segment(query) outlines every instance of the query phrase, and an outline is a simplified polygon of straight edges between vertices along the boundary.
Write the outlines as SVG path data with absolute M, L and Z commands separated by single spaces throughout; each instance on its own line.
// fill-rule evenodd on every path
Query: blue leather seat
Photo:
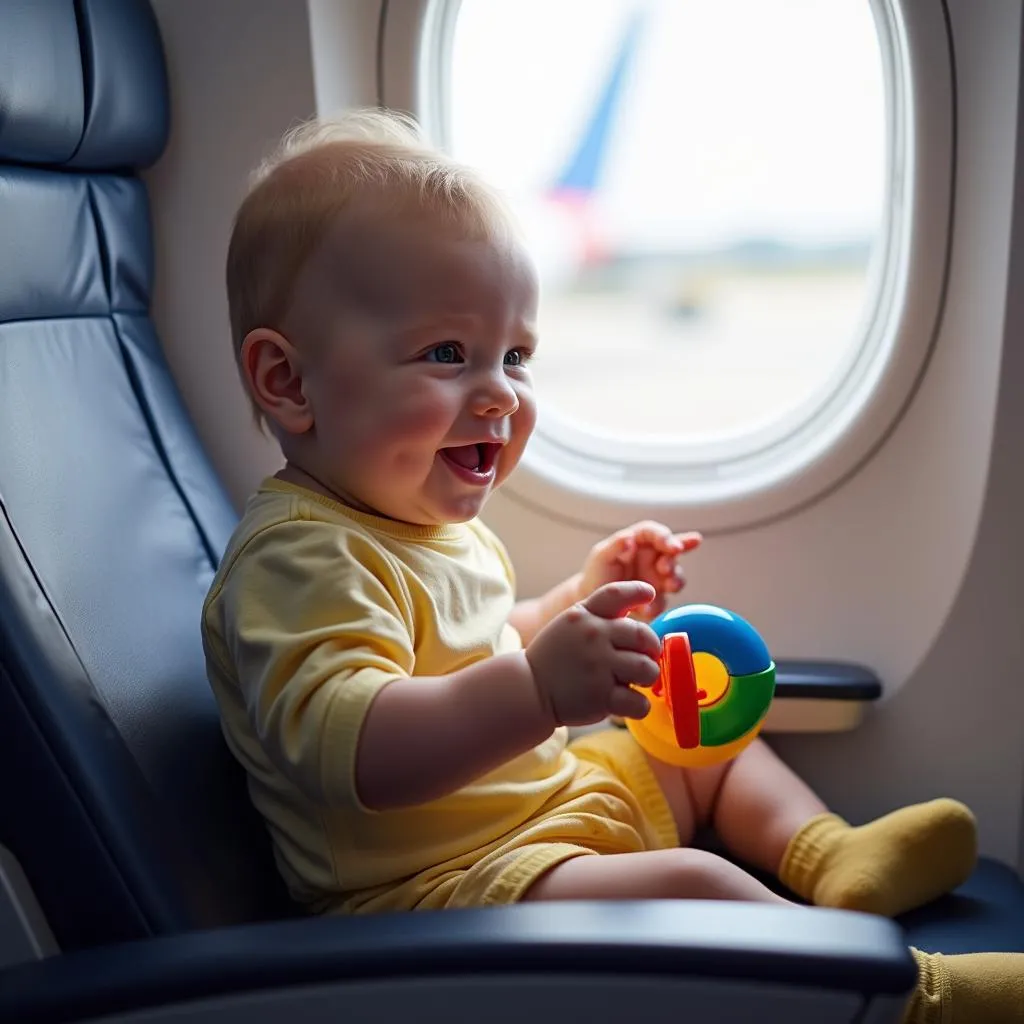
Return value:
M 0 672 L 0 777 L 20 783 L 0 789 L 0 839 L 22 863 L 63 949 L 273 916 L 286 908 L 263 825 L 249 808 L 243 781 L 221 738 L 198 636 L 199 607 L 236 518 L 176 392 L 149 315 L 153 260 L 147 192 L 137 173 L 162 154 L 169 127 L 168 91 L 161 40 L 149 5 L 127 0 L 37 0 L 0 4 Z
M 236 517 L 182 406 L 149 316 L 153 261 L 147 195 L 137 172 L 159 158 L 169 125 L 167 82 L 157 25 L 145 0 L 0 0 L 0 780 L 0 843 L 18 858 L 61 949 L 61 956 L 0 970 L 0 1019 L 56 1021 L 83 1015 L 297 984 L 348 985 L 345 998 L 358 998 L 357 981 L 388 976 L 386 998 L 401 999 L 425 969 L 435 979 L 475 972 L 518 979 L 508 998 L 532 991 L 530 977 L 568 986 L 593 973 L 595 1019 L 607 1019 L 619 1004 L 599 987 L 626 976 L 673 989 L 692 977 L 705 986 L 686 996 L 701 1007 L 717 977 L 716 999 L 736 999 L 741 982 L 757 986 L 757 999 L 789 998 L 785 985 L 797 988 L 808 1020 L 861 1020 L 878 998 L 898 999 L 913 983 L 914 970 L 895 925 L 873 917 L 786 908 L 650 904 L 537 906 L 352 920 L 280 921 L 296 915 L 273 864 L 268 835 L 247 799 L 244 776 L 227 751 L 204 671 L 198 623 L 203 598 Z M 944 947 L 990 948 L 989 909 L 1015 919 L 1000 948 L 1023 948 L 1022 886 L 1005 871 L 986 866 L 964 893 L 913 924 Z M 825 992 L 831 1000 L 827 1013 L 811 1001 Z M 471 984 L 469 1020 L 478 1012 Z
M 1024 952 L 1024 885 L 1018 875 L 1006 865 L 983 857 L 975 871 L 965 884 L 952 893 L 901 917 L 899 922 L 910 943 L 926 951 L 952 954 L 983 951 L 998 952 Z
M 1017 873 L 1003 863 L 982 856 L 968 881 L 953 892 L 897 918 L 907 943 L 926 951 L 952 954 L 971 952 L 1024 952 L 1024 885 Z M 771 889 L 796 902 L 801 900 L 774 878 L 746 865 L 742 865 Z M 726 852 L 712 835 L 701 836 L 701 845 L 724 856 Z

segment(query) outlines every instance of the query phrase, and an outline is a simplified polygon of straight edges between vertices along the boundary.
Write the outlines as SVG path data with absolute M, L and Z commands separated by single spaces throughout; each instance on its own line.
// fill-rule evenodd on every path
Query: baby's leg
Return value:
M 808 823 L 828 813 L 828 808 L 806 783 L 794 772 L 761 740 L 756 740 L 731 762 L 717 781 L 698 770 L 689 772 L 691 785 L 704 799 L 712 799 L 712 823 L 722 842 L 734 856 L 778 877 L 790 842 Z
M 665 778 L 666 765 L 657 770 L 663 786 L 687 791 L 699 821 L 705 814 L 732 855 L 779 877 L 794 893 L 815 904 L 895 916 L 939 896 L 962 883 L 972 870 L 976 856 L 975 820 L 968 809 L 956 801 L 942 799 L 904 808 L 855 829 L 829 811 L 816 795 L 759 739 L 723 768 L 677 770 L 678 779 Z
M 703 898 L 776 903 L 787 903 L 731 863 L 704 851 L 689 849 L 666 850 L 576 857 L 562 862 L 543 875 L 523 895 L 523 901 L 591 900 L 596 899 Z M 919 971 L 918 982 L 903 1018 L 904 1024 L 944 1024 L 953 1020 L 975 1024 L 1024 1024 L 1024 954 L 976 954 L 945 956 L 928 954 L 912 949 Z
M 667 899 L 707 899 L 790 904 L 739 867 L 711 853 L 694 849 L 670 849 L 639 852 L 576 857 L 558 864 L 540 877 L 525 893 L 523 900 Z
M 521 898 L 526 901 L 617 899 L 697 898 L 787 903 L 733 864 L 704 851 L 689 849 L 666 850 L 576 857 L 562 862 L 540 877 Z M 919 980 L 903 1018 L 904 1024 L 943 1024 L 950 1021 L 967 1021 L 971 1024 L 1024 1024 L 1024 954 L 974 954 L 944 957 L 911 950 L 918 964 Z
M 776 876 L 791 839 L 807 822 L 827 812 L 827 808 L 817 795 L 760 740 L 756 740 L 732 761 L 700 769 L 682 769 L 649 759 L 679 827 L 681 846 L 691 841 L 695 828 L 712 825 L 731 854 L 748 864 Z

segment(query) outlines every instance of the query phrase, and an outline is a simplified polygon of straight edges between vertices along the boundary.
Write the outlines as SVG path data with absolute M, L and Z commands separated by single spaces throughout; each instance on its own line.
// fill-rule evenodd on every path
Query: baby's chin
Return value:
M 419 486 L 406 493 L 383 493 L 373 496 L 366 494 L 360 495 L 367 509 L 377 516 L 413 526 L 438 528 L 466 523 L 478 517 L 491 496 L 501 485 L 508 474 L 501 466 L 496 479 L 486 486 L 469 488 L 452 487 L 447 472 L 428 475 Z
M 413 521 L 423 526 L 443 526 L 456 525 L 472 521 L 479 516 L 494 488 L 492 487 L 481 493 L 473 493 L 458 497 L 449 497 L 445 500 L 425 502 L 419 507 L 412 511 Z

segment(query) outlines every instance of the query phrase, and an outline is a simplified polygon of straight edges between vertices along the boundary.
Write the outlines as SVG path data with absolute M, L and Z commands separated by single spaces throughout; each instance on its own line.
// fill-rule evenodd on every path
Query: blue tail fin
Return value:
M 640 7 L 633 13 L 624 30 L 619 47 L 600 95 L 576 149 L 553 184 L 552 189 L 555 193 L 589 194 L 596 189 L 603 166 L 614 117 L 621 98 L 622 88 L 637 47 L 647 15 L 646 8 Z

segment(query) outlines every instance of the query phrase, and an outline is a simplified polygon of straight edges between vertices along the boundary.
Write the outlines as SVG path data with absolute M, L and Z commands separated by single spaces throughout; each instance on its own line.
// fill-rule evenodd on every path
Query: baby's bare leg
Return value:
M 712 825 L 729 852 L 749 864 L 773 874 L 777 873 L 789 841 L 811 819 L 827 811 L 826 807 L 811 789 L 769 749 L 759 738 L 730 762 L 703 768 L 682 769 L 648 758 L 676 821 L 681 845 L 691 842 L 696 828 Z
M 744 862 L 776 875 L 790 841 L 811 819 L 827 812 L 828 808 L 803 780 L 798 776 L 759 738 L 739 754 L 729 765 L 719 781 L 713 799 L 713 825 L 726 848 Z M 696 777 L 691 780 L 694 791 L 702 793 L 711 781 Z
M 667 899 L 708 899 L 789 904 L 740 868 L 713 854 L 697 849 L 671 849 L 631 853 L 580 856 L 560 863 L 538 879 L 525 893 L 523 900 Z
M 969 876 L 977 856 L 974 817 L 964 805 L 946 798 L 902 808 L 855 828 L 829 811 L 817 795 L 759 739 L 726 766 L 683 770 L 664 765 L 654 768 L 674 812 L 685 821 L 713 825 L 730 854 L 777 877 L 802 898 L 816 904 L 896 916 L 953 889 Z

